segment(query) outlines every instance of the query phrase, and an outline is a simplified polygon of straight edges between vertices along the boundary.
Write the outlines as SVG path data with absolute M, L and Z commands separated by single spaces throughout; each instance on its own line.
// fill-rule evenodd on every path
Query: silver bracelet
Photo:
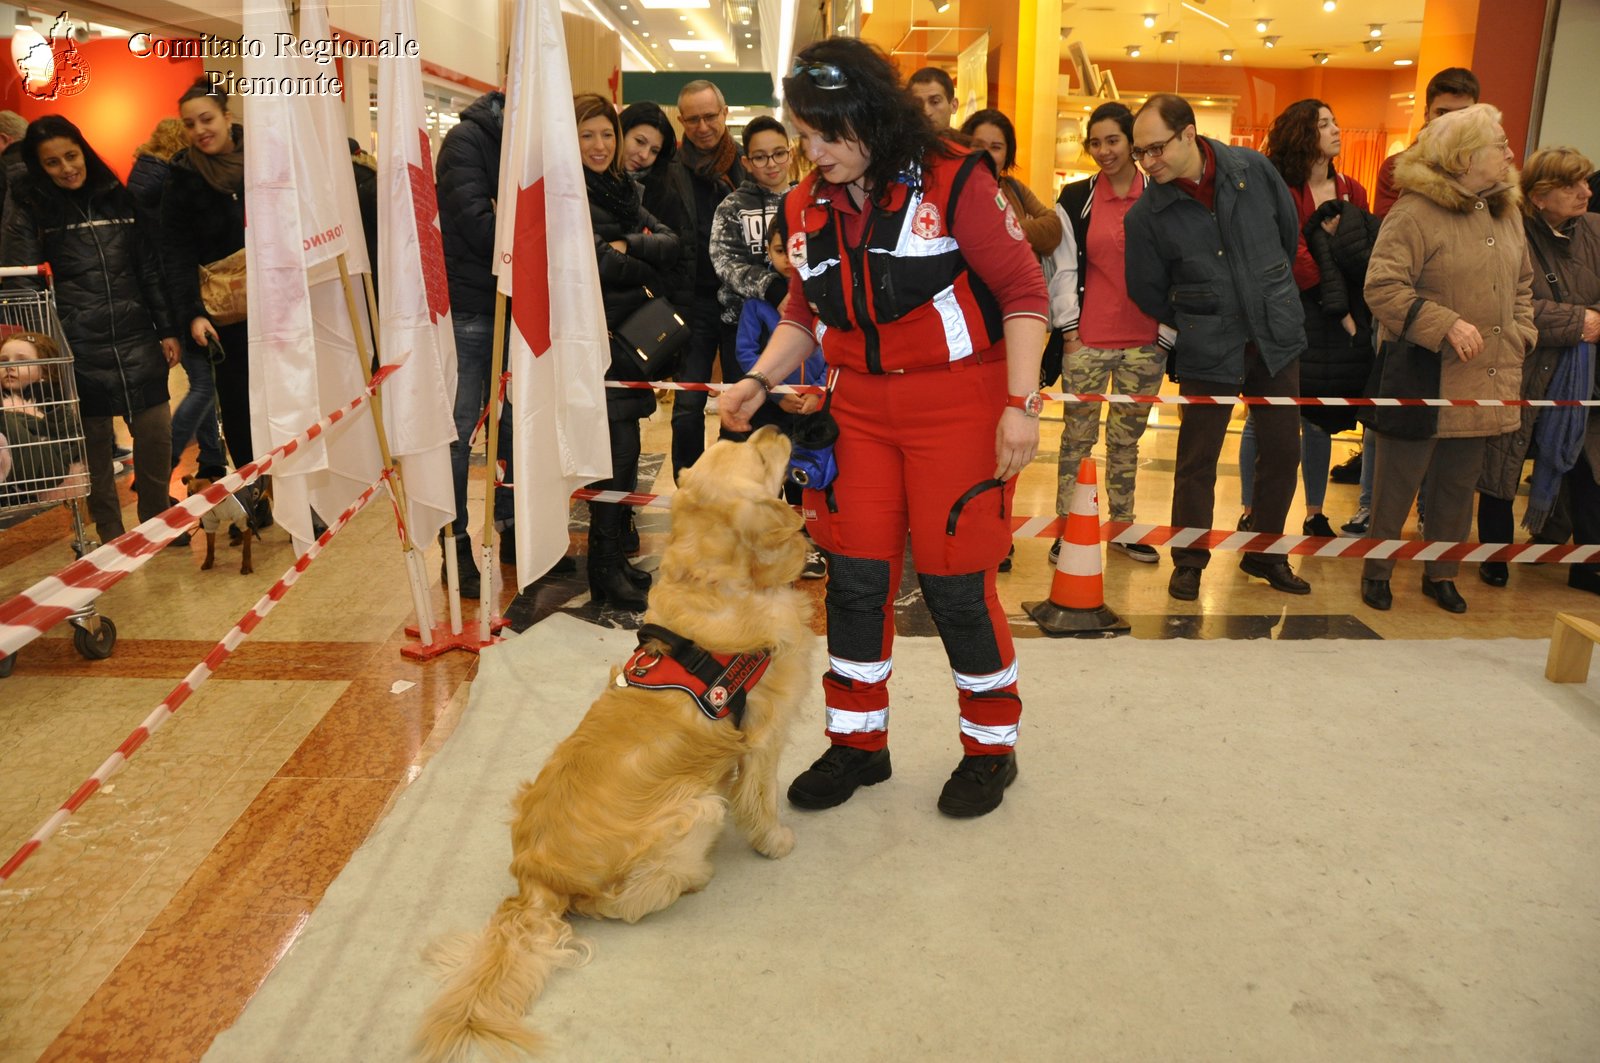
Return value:
M 762 387 L 765 393 L 770 394 L 773 389 L 773 385 L 768 377 L 764 374 L 760 372 L 752 370 L 744 374 L 741 379 L 753 379 Z

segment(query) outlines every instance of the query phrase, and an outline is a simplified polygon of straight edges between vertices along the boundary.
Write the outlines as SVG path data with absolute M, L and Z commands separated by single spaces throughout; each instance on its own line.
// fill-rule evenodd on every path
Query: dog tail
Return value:
M 511 1060 L 538 1052 L 542 1037 L 522 1021 L 556 967 L 578 967 L 589 960 L 589 945 L 577 939 L 564 917 L 566 901 L 537 882 L 525 882 L 517 896 L 505 898 L 486 928 L 478 934 L 460 934 L 440 941 L 429 947 L 426 957 L 448 971 L 443 991 L 426 1012 L 415 1043 L 417 1057 L 430 1063 L 461 1063 L 474 1045 L 493 1058 Z

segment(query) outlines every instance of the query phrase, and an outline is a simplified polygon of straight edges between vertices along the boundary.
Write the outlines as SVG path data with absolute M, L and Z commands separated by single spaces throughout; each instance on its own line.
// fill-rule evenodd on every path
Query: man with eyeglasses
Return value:
M 685 130 L 674 164 L 685 169 L 693 195 L 687 207 L 694 226 L 679 237 L 693 240 L 693 298 L 685 310 L 691 333 L 688 351 L 676 378 L 681 382 L 705 383 L 710 380 L 721 346 L 723 308 L 717 296 L 720 284 L 710 254 L 712 231 L 716 209 L 738 184 L 740 151 L 726 128 L 728 110 L 722 91 L 709 80 L 693 80 L 683 86 L 678 97 L 678 117 Z M 674 479 L 704 453 L 706 393 L 686 391 L 675 394 L 672 418 L 672 463 Z M 737 380 L 741 374 L 731 347 L 722 352 L 723 380 Z
M 721 351 L 734 352 L 740 312 L 746 299 L 762 299 L 777 308 L 788 291 L 788 282 L 769 267 L 766 252 L 768 226 L 779 211 L 790 184 L 791 147 L 784 124 L 769 116 L 758 116 L 743 131 L 744 154 L 740 162 L 747 177 L 717 208 L 711 234 L 710 258 L 718 280 L 722 330 Z M 722 436 L 738 438 L 739 434 L 723 428 Z M 736 380 L 741 373 L 730 377 L 724 369 L 724 380 Z
M 1157 93 L 1135 115 L 1132 154 L 1152 183 L 1126 215 L 1126 287 L 1135 304 L 1161 324 L 1162 343 L 1172 347 L 1167 370 L 1185 395 L 1299 396 L 1299 357 L 1306 346 L 1300 297 L 1292 272 L 1299 236 L 1298 212 L 1286 184 L 1262 154 L 1198 135 L 1192 107 L 1180 96 Z M 1184 407 L 1178 437 L 1171 518 L 1174 526 L 1212 528 L 1217 463 L 1233 408 L 1229 405 L 1192 405 Z M 1299 411 L 1292 406 L 1256 406 L 1253 412 L 1259 444 L 1255 474 L 1254 531 L 1281 535 L 1295 490 L 1299 455 Z M 1307 594 L 1311 586 L 1293 572 L 1283 554 L 1246 553 L 1239 568 L 1286 593 Z M 1197 599 L 1209 550 L 1174 547 L 1169 596 L 1186 601 Z

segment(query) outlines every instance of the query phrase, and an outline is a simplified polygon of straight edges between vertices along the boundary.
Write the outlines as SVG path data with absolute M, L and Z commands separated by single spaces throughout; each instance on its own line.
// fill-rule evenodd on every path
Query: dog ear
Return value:
M 805 555 L 804 541 L 798 534 L 804 523 L 800 515 L 780 497 L 763 497 L 741 500 L 735 521 L 749 551 L 752 581 L 758 586 L 774 586 L 791 582 L 798 577 Z

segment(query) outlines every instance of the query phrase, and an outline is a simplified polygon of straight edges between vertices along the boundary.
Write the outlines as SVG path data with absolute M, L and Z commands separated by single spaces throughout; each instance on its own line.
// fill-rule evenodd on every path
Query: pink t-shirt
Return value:
M 1126 197 L 1115 195 L 1111 181 L 1102 178 L 1096 183 L 1085 247 L 1086 264 L 1084 296 L 1079 325 L 1079 338 L 1088 346 L 1105 349 L 1120 349 L 1144 346 L 1156 342 L 1158 324 L 1138 308 L 1128 295 L 1125 277 L 1125 217 L 1144 189 L 1144 175 L 1138 174 Z

